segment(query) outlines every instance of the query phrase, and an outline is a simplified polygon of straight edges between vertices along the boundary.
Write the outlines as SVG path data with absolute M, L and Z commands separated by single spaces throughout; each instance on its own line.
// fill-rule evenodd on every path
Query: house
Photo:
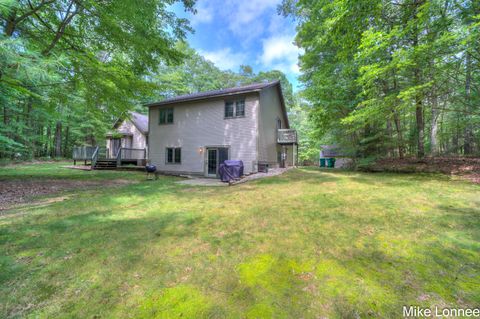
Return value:
M 109 157 L 114 158 L 120 148 L 141 149 L 147 149 L 148 145 L 148 116 L 137 112 L 129 112 L 128 115 L 121 118 L 116 121 L 111 132 L 107 133 L 106 138 L 106 147 L 109 153 Z
M 253 173 L 266 167 L 291 166 L 297 163 L 297 140 L 296 131 L 290 128 L 280 82 L 276 82 L 254 84 L 225 89 L 179 96 L 147 105 L 149 109 L 149 130 L 150 144 L 148 150 L 149 161 L 156 166 L 159 171 L 166 173 L 200 175 L 217 178 L 219 166 L 226 159 L 243 160 L 245 174 Z
M 102 147 L 97 145 L 91 146 L 84 145 L 74 147 L 72 157 L 75 166 L 77 161 L 83 161 L 86 166 L 88 161 L 92 169 L 114 169 L 127 165 L 145 166 L 148 146 L 148 116 L 135 112 L 131 112 L 116 121 L 111 131 L 106 135 L 106 147 Z
M 106 135 L 106 146 L 109 159 L 110 158 L 115 158 L 118 152 L 122 148 L 144 150 L 146 150 L 148 146 L 148 116 L 135 112 L 129 112 L 128 115 L 117 120 L 113 126 L 113 130 Z

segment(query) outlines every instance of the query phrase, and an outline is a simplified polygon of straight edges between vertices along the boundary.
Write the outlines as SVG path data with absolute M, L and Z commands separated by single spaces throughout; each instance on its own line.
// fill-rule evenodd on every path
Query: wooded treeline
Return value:
M 353 154 L 363 157 L 389 156 L 394 157 L 436 155 L 479 155 L 480 148 L 480 0 L 284 0 L 281 9 L 284 14 L 294 16 L 298 22 L 296 42 L 305 52 L 300 58 L 302 74 L 301 79 L 305 87 L 304 96 L 310 103 L 309 114 L 316 138 L 325 142 L 338 143 L 351 149 Z
M 17 157 L 23 159 L 46 156 L 69 156 L 73 144 L 95 144 L 95 139 L 103 135 L 115 118 L 150 96 L 156 87 L 147 77 L 155 72 L 161 63 L 178 63 L 184 56 L 174 47 L 190 29 L 188 21 L 178 18 L 167 9 L 173 1 L 163 0 L 138 1 L 134 0 L 110 1 L 75 0 L 1 0 L 0 5 L 0 157 L 9 158 Z M 181 0 L 186 10 L 192 10 L 193 0 Z
M 111 1 L 71 0 L 5 1 L 0 1 L 0 107 L 0 157 L 7 161 L 14 158 L 21 160 L 44 157 L 70 157 L 74 145 L 103 145 L 105 134 L 119 117 L 131 110 L 147 113 L 143 103 L 177 95 L 222 88 L 262 81 L 281 80 L 289 106 L 293 104 L 293 88 L 283 73 L 276 71 L 254 73 L 250 66 L 242 66 L 239 72 L 221 70 L 183 42 L 186 32 L 192 31 L 187 20 L 178 18 L 167 10 L 172 1 L 164 0 L 139 1 L 133 0 Z M 194 0 L 182 0 L 184 8 L 193 11 Z

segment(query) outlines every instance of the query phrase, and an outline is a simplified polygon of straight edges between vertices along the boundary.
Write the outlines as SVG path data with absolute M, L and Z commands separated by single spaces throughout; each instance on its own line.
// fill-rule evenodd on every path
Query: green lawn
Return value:
M 8 211 L 0 219 L 0 317 L 83 318 L 313 318 L 401 317 L 403 305 L 463 307 L 480 305 L 480 186 L 438 175 L 370 174 L 312 169 L 295 169 L 283 175 L 231 187 L 203 188 L 174 184 L 174 177 L 163 177 L 156 181 L 145 181 L 145 174 L 130 172 L 83 172 L 59 168 L 60 163 L 0 169 L 0 178 L 48 178 L 97 179 L 128 178 L 139 182 L 119 187 L 77 191 L 66 200 L 38 206 L 33 205 Z

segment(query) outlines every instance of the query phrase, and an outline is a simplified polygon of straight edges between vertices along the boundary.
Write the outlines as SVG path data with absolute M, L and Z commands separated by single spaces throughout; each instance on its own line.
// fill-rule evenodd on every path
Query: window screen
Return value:
M 160 109 L 159 114 L 159 124 L 169 124 L 173 123 L 174 118 L 173 113 L 173 108 L 167 108 L 165 109 Z
M 167 148 L 166 151 L 166 163 L 169 164 L 180 164 L 181 162 L 181 148 Z
M 225 118 L 233 117 L 234 115 L 234 103 L 232 102 L 226 102 L 225 105 Z
M 245 101 L 243 100 L 241 100 L 236 102 L 236 110 L 235 115 L 238 116 L 244 116 L 245 114 Z
M 174 162 L 177 163 L 181 163 L 181 148 L 175 148 L 174 155 Z
M 228 118 L 241 117 L 245 116 L 245 100 L 239 100 L 235 101 L 229 101 L 225 102 L 225 118 Z

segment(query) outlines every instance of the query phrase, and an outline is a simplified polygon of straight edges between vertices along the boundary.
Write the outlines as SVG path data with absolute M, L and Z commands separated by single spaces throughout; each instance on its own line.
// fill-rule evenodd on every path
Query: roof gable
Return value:
M 118 119 L 115 123 L 113 127 L 115 129 L 119 127 L 124 121 L 130 121 L 141 133 L 145 135 L 148 134 L 148 116 L 140 113 L 134 112 L 129 112 L 127 116 Z

